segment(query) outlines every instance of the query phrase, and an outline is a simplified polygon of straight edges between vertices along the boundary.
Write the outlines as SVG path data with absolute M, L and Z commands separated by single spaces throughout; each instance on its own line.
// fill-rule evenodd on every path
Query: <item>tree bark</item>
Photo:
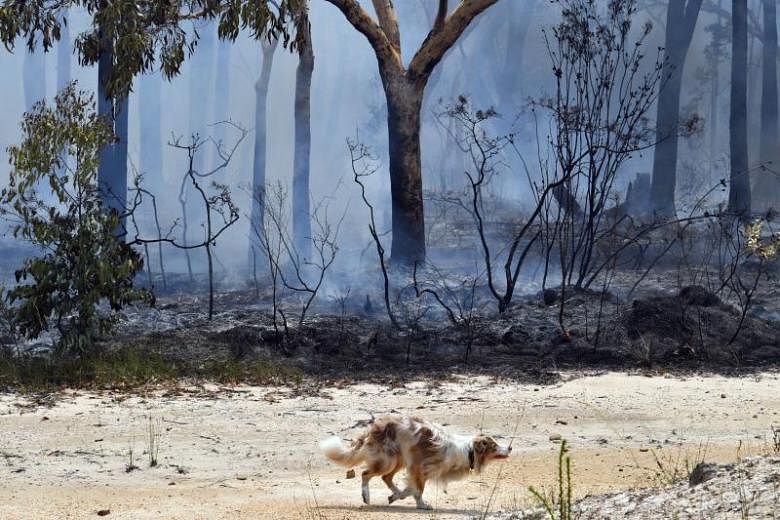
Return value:
M 46 95 L 46 55 L 42 49 L 36 49 L 36 52 L 26 52 L 23 65 L 23 73 L 25 104 L 25 111 L 29 112 L 35 103 L 45 99 Z
M 386 78 L 383 77 L 388 108 L 388 135 L 389 167 L 391 186 L 393 238 L 391 256 L 393 260 L 404 265 L 411 265 L 425 260 L 425 226 L 423 210 L 422 175 L 420 138 L 421 120 L 421 111 L 425 83 L 415 84 L 402 77 Z
M 762 168 L 758 170 L 755 185 L 755 199 L 754 204 L 757 210 L 766 211 L 773 209 L 780 209 L 780 180 L 778 176 L 778 148 L 780 144 L 778 125 L 778 97 L 777 64 L 778 39 L 776 11 L 776 0 L 763 0 L 763 17 L 764 31 L 762 61 L 761 127 L 760 152 L 760 160 L 762 164 Z
M 275 50 L 279 41 L 275 39 L 270 42 L 266 39 L 262 40 L 262 65 L 261 74 L 255 85 L 256 100 L 255 115 L 255 129 L 252 188 L 252 208 L 250 218 L 250 235 L 252 239 L 249 246 L 258 246 L 257 237 L 262 233 L 266 180 L 267 105 L 268 93 Z M 259 247 L 252 247 L 250 251 L 250 266 L 254 251 L 260 251 Z
M 157 74 L 142 75 L 139 79 L 138 101 L 139 105 L 140 143 L 139 166 L 146 182 L 158 196 L 163 194 L 162 190 L 165 185 L 165 180 L 163 176 L 163 165 L 162 150 L 163 142 L 161 126 L 162 106 L 161 101 L 162 89 L 161 77 Z
M 522 94 L 521 83 L 524 76 L 518 72 L 524 70 L 523 49 L 535 11 L 537 7 L 538 0 L 526 0 L 522 2 L 507 2 L 503 5 L 506 10 L 507 34 L 506 48 L 503 60 L 504 62 L 499 89 L 501 100 L 514 110 L 519 107 Z
M 128 109 L 127 96 L 119 100 L 115 100 L 108 96 L 106 85 L 112 74 L 114 65 L 112 52 L 103 50 L 100 55 L 98 66 L 98 114 L 106 120 L 116 135 L 116 142 L 103 148 L 100 153 L 100 164 L 98 170 L 98 185 L 102 195 L 104 207 L 114 209 L 119 213 L 123 213 L 126 208 L 127 192 L 127 149 L 128 127 Z
M 675 205 L 676 171 L 678 152 L 678 135 L 680 101 L 684 66 L 701 6 L 703 0 L 670 0 L 667 12 L 665 42 L 666 59 L 663 66 L 662 76 L 665 80 L 658 97 L 657 108 L 656 146 L 654 154 L 653 170 L 649 203 L 655 213 L 663 216 L 674 217 L 676 213 Z
M 748 218 L 751 210 L 751 194 L 748 164 L 747 117 L 747 0 L 732 0 L 732 50 L 730 116 L 730 182 L 728 210 L 742 218 Z
M 424 91 L 431 74 L 443 57 L 478 15 L 499 0 L 463 0 L 441 20 L 443 14 L 438 14 L 433 27 L 406 68 L 401 57 L 400 34 L 397 17 L 391 0 L 372 0 L 377 16 L 376 23 L 356 0 L 326 0 L 339 9 L 348 21 L 365 36 L 375 52 L 385 93 L 388 110 L 389 160 L 393 221 L 391 258 L 397 263 L 408 266 L 425 261 L 425 230 L 423 204 L 420 135 L 420 120 Z M 439 1 L 439 12 L 448 11 L 448 3 Z
M 314 56 L 308 15 L 304 12 L 297 22 L 297 29 L 299 36 L 304 35 L 298 47 L 299 61 L 296 73 L 296 82 L 294 115 L 295 123 L 295 148 L 294 157 L 292 202 L 293 206 L 293 235 L 296 249 L 302 258 L 308 258 L 310 253 L 311 224 L 310 205 L 310 161 L 311 139 L 311 88 L 314 65 Z
M 230 119 L 230 88 L 231 82 L 230 65 L 232 42 L 221 40 L 217 43 L 216 64 L 213 85 L 214 100 L 212 118 L 213 122 L 225 121 Z M 215 139 L 220 142 L 225 142 L 227 125 L 221 124 L 214 127 L 214 131 Z
M 73 51 L 72 43 L 70 37 L 69 25 L 65 23 L 61 27 L 61 36 L 57 46 L 57 90 L 60 91 L 66 87 L 70 83 L 72 78 L 71 69 L 71 63 Z M 68 10 L 66 9 L 63 17 L 67 19 Z
M 212 79 L 214 72 L 216 41 L 216 24 L 210 22 L 199 30 L 200 38 L 190 64 L 189 101 L 189 130 L 192 135 L 198 134 L 201 138 L 205 138 L 209 132 L 208 126 L 210 110 L 213 106 L 213 98 Z M 203 173 L 209 163 L 210 147 L 203 147 L 201 153 L 197 154 L 194 168 L 196 172 Z

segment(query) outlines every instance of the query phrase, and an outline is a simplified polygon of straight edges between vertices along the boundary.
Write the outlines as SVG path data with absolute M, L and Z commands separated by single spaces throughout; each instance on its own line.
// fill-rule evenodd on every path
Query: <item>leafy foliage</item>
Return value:
M 134 76 L 152 70 L 159 58 L 160 68 L 167 78 L 177 75 L 186 56 L 195 50 L 199 37 L 195 23 L 200 20 L 218 20 L 219 37 L 235 41 L 241 29 L 248 30 L 254 38 L 269 37 L 281 37 L 286 46 L 291 41 L 285 25 L 304 5 L 302 0 L 179 0 L 162 2 L 157 0 L 5 0 L 0 8 L 0 41 L 11 50 L 21 37 L 32 52 L 40 42 L 44 51 L 48 51 L 60 37 L 62 25 L 68 23 L 68 9 L 75 8 L 85 9 L 92 18 L 91 28 L 76 37 L 76 45 L 82 65 L 95 65 L 103 52 L 109 52 L 114 58 L 114 68 L 106 86 L 107 94 L 113 98 L 122 97 L 128 93 Z M 192 24 L 192 30 L 188 30 L 188 22 Z
M 52 324 L 61 332 L 60 351 L 81 355 L 89 353 L 98 337 L 110 331 L 115 321 L 115 312 L 134 301 L 154 302 L 149 291 L 133 289 L 133 276 L 144 267 L 142 257 L 116 235 L 121 216 L 114 210 L 108 212 L 103 209 L 97 183 L 100 150 L 114 140 L 113 132 L 103 119 L 96 115 L 93 96 L 76 90 L 73 82 L 56 97 L 52 107 L 41 101 L 25 116 L 21 125 L 23 137 L 22 144 L 8 148 L 12 169 L 8 188 L 2 191 L 3 210 L 17 221 L 13 231 L 16 237 L 31 241 L 41 249 L 43 256 L 28 259 L 16 273 L 17 285 L 7 293 L 12 304 L 15 324 L 21 334 L 29 338 L 36 338 Z M 42 198 L 38 185 L 48 185 L 51 194 Z M 99 304 L 105 300 L 110 312 L 100 312 Z
M 767 239 L 762 239 L 762 230 L 764 222 L 759 219 L 747 224 L 745 232 L 747 238 L 746 247 L 749 252 L 755 255 L 761 260 L 771 260 L 777 256 L 780 249 L 780 232 L 775 232 Z

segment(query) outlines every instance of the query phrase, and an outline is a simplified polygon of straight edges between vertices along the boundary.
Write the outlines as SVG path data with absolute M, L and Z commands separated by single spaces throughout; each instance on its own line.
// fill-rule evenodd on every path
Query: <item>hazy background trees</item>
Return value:
M 460 94 L 468 94 L 474 106 L 493 107 L 501 115 L 488 123 L 502 132 L 511 132 L 521 155 L 508 157 L 488 189 L 520 214 L 534 201 L 524 177 L 539 174 L 534 162 L 538 129 L 550 124 L 526 102 L 549 96 L 553 87 L 544 55 L 543 30 L 561 16 L 558 4 L 502 0 L 484 3 L 471 21 L 453 32 L 448 52 L 413 59 L 417 52 L 430 47 L 431 30 L 441 26 L 439 13 L 444 5 L 451 18 L 462 3 L 427 0 L 408 2 L 360 2 L 360 7 L 389 43 L 397 38 L 400 68 L 382 64 L 397 79 L 415 69 L 420 75 L 408 93 L 379 68 L 376 51 L 338 5 L 326 0 L 309 0 L 310 45 L 286 49 L 280 42 L 267 78 L 266 124 L 260 124 L 256 83 L 262 74 L 264 37 L 258 41 L 249 29 L 218 39 L 220 19 L 174 20 L 164 31 L 172 40 L 201 38 L 191 57 L 187 49 L 179 61 L 161 53 L 161 40 L 150 43 L 158 60 L 148 64 L 150 75 L 137 75 L 146 65 L 134 61 L 130 76 L 135 77 L 126 110 L 112 101 L 118 134 L 127 136 L 112 148 L 128 155 L 114 169 L 127 187 L 136 167 L 150 187 L 161 192 L 161 212 L 178 218 L 176 172 L 181 171 L 181 160 L 167 147 L 171 132 L 196 132 L 221 140 L 221 128 L 209 126 L 220 120 L 234 120 L 252 131 L 226 174 L 243 215 L 252 214 L 252 192 L 261 185 L 283 180 L 295 201 L 292 223 L 295 240 L 305 246 L 307 202 L 325 195 L 350 171 L 344 140 L 357 132 L 382 158 L 378 174 L 366 180 L 371 199 L 376 201 L 378 232 L 404 234 L 411 223 L 417 226 L 408 258 L 422 258 L 427 192 L 463 189 L 462 156 L 456 153 L 452 136 L 431 114 Z M 621 195 L 638 173 L 653 173 L 652 209 L 667 215 L 699 191 L 727 178 L 727 186 L 706 202 L 714 207 L 730 193 L 734 199 L 753 184 L 753 212 L 765 211 L 779 197 L 775 160 L 777 119 L 772 66 L 777 60 L 772 28 L 777 29 L 772 0 L 746 0 L 745 64 L 740 49 L 732 63 L 732 31 L 744 26 L 732 23 L 732 3 L 717 0 L 641 1 L 636 26 L 648 19 L 655 25 L 643 50 L 649 54 L 659 46 L 666 48 L 668 81 L 657 110 L 659 148 L 633 155 L 619 170 L 613 190 Z M 64 77 L 78 78 L 82 88 L 100 84 L 94 54 L 85 66 L 75 66 L 84 54 L 78 34 L 94 32 L 93 13 L 86 13 L 82 2 L 75 2 L 54 53 L 42 55 L 40 34 L 34 55 L 24 50 L 23 31 L 13 54 L 0 54 L 0 64 L 11 72 L 0 83 L 6 93 L 6 116 L 0 128 L 0 149 L 16 141 L 17 123 L 29 97 L 52 97 Z M 251 217 L 240 221 L 219 243 L 217 267 L 227 274 L 246 269 Z M 414 108 L 398 120 L 410 124 L 408 137 L 419 144 L 410 158 L 414 175 L 399 175 L 403 154 L 392 148 L 388 114 Z M 344 246 L 360 252 L 369 239 L 363 208 L 354 203 L 343 226 Z M 741 86 L 729 77 L 732 64 L 745 73 L 745 131 L 726 123 L 731 100 L 742 99 Z M 400 212 L 392 207 L 392 178 L 411 182 L 403 208 L 417 208 L 398 223 Z M 13 79 L 28 69 L 57 65 L 44 81 L 26 81 L 23 90 Z M 744 157 L 729 151 L 731 129 L 747 138 Z M 334 195 L 342 209 L 359 194 L 348 183 Z M 678 138 L 679 124 L 697 120 L 693 134 Z M 293 39 L 302 17 L 287 24 Z M 182 269 L 183 254 L 175 253 L 173 269 Z M 109 49 L 113 52 L 124 33 L 119 31 Z M 307 138 L 306 111 L 307 99 L 310 125 Z M 259 167 L 261 148 L 266 166 Z M 264 136 L 265 146 L 252 145 Z M 121 173 L 123 164 L 130 166 L 126 176 Z M 436 67 L 416 69 L 423 62 Z M 165 73 L 151 71 L 165 64 Z M 263 171 L 264 181 L 252 180 Z M 422 99 L 419 86 L 427 86 Z M 106 90 L 122 88 L 103 84 Z

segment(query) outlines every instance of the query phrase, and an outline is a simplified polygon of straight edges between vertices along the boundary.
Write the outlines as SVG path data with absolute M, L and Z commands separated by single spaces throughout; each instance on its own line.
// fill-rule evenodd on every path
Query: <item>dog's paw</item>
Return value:
M 388 497 L 388 503 L 391 504 L 397 500 L 403 498 L 401 494 L 399 493 L 394 493 L 389 496 Z
M 417 502 L 417 509 L 427 510 L 431 510 L 434 508 L 429 504 L 421 500 Z
M 362 491 L 362 498 L 363 502 L 367 505 L 370 505 L 370 498 L 368 490 L 364 488 Z

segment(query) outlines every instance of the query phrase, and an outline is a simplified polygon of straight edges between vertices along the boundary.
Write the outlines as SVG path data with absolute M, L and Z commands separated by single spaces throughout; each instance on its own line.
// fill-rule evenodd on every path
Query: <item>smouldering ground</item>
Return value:
M 301 395 L 288 388 L 239 387 L 234 389 L 204 388 L 129 396 L 115 393 L 67 392 L 45 400 L 9 394 L 0 396 L 0 519 L 45 519 L 96 518 L 99 511 L 110 511 L 106 518 L 145 519 L 276 519 L 299 518 L 363 519 L 468 518 L 483 511 L 495 486 L 491 512 L 528 503 L 527 485 L 551 485 L 558 445 L 549 439 L 559 434 L 571 442 L 577 496 L 657 483 L 653 452 L 670 468 L 695 459 L 700 448 L 710 461 L 728 462 L 740 456 L 767 450 L 771 424 L 780 425 L 780 377 L 773 372 L 745 378 L 703 377 L 671 378 L 607 373 L 544 387 L 474 378 L 439 384 L 420 382 L 392 388 L 370 384 L 324 389 L 317 395 Z M 459 432 L 485 431 L 515 446 L 510 460 L 466 481 L 451 484 L 447 495 L 431 485 L 425 496 L 437 509 L 435 513 L 414 511 L 412 501 L 385 507 L 387 492 L 379 479 L 372 485 L 375 507 L 361 505 L 358 481 L 345 479 L 345 471 L 325 462 L 318 452 L 317 441 L 330 434 L 352 437 L 357 423 L 370 417 L 367 411 L 412 413 L 444 423 Z M 148 418 L 159 433 L 159 466 L 148 467 Z M 131 449 L 136 470 L 127 473 Z

